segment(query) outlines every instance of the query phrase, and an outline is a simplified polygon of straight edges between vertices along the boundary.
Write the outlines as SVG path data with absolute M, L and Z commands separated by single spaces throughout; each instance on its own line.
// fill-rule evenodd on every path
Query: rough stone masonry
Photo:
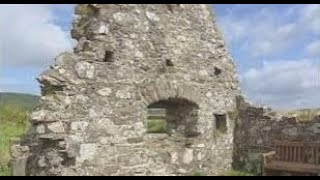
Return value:
M 285 143 L 292 142 L 319 143 L 320 135 L 320 115 L 318 115 L 308 121 L 299 121 L 299 118 L 294 116 L 290 117 L 286 117 L 272 111 L 268 108 L 254 106 L 244 98 L 237 98 L 237 104 L 238 118 L 235 124 L 234 135 L 234 168 L 238 168 L 260 174 L 261 172 L 261 154 L 276 150 L 274 145 L 276 141 Z M 312 151 L 311 156 L 312 158 Z
M 203 172 L 209 175 L 215 175 L 231 168 L 233 147 L 233 123 L 226 114 L 236 107 L 235 97 L 241 93 L 234 63 L 228 54 L 221 36 L 215 24 L 210 6 L 201 4 L 196 5 L 180 4 L 83 4 L 76 7 L 76 16 L 73 24 L 72 37 L 78 41 L 73 53 L 63 53 L 56 58 L 55 64 L 42 74 L 39 78 L 42 88 L 41 106 L 32 115 L 32 128 L 20 144 L 13 147 L 20 167 L 25 164 L 25 175 L 191 175 L 198 172 Z M 147 128 L 148 107 L 159 103 L 170 112 L 170 133 L 148 133 Z M 219 131 L 219 127 L 224 125 L 226 129 Z

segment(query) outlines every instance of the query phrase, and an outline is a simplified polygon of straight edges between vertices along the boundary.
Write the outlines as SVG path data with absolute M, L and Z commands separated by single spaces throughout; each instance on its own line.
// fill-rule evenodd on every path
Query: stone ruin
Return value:
M 286 142 L 296 142 L 319 143 L 320 137 L 320 114 L 307 121 L 302 121 L 297 117 L 294 116 L 290 117 L 286 117 L 272 111 L 268 108 L 254 106 L 253 104 L 249 104 L 248 101 L 241 97 L 237 97 L 237 108 L 238 116 L 235 122 L 234 135 L 234 145 L 233 168 L 240 169 L 261 174 L 261 154 L 269 152 L 273 150 L 275 141 Z
M 164 4 L 83 4 L 76 7 L 76 14 L 71 34 L 78 42 L 72 53 L 63 53 L 56 58 L 54 65 L 39 77 L 42 90 L 41 105 L 32 115 L 32 127 L 21 143 L 13 146 L 13 168 L 16 175 L 131 175 L 192 175 L 203 171 L 208 175 L 216 175 L 231 168 L 233 156 L 233 132 L 234 124 L 226 114 L 234 109 L 236 105 L 235 97 L 240 94 L 240 90 L 234 62 L 228 54 L 223 40 L 217 28 L 209 5 Z M 149 109 L 154 107 L 164 109 L 169 133 L 148 133 Z
M 241 96 L 234 63 L 230 57 L 215 24 L 210 6 L 206 5 L 192 5 L 172 4 L 154 5 L 114 4 L 102 5 L 84 4 L 76 6 L 76 17 L 71 34 L 78 42 L 72 53 L 63 53 L 57 57 L 54 65 L 40 76 L 39 81 L 42 86 L 41 106 L 32 114 L 31 121 L 32 125 L 26 137 L 12 145 L 12 159 L 13 175 L 169 175 L 190 175 L 204 173 L 208 175 L 217 175 L 232 168 L 246 170 L 256 173 L 260 171 L 260 155 L 271 150 L 274 141 L 289 141 L 320 142 L 320 115 L 307 122 L 300 122 L 294 117 L 283 117 L 263 107 L 256 107 Z M 161 115 L 167 129 L 163 132 L 151 132 L 149 125 L 155 112 Z

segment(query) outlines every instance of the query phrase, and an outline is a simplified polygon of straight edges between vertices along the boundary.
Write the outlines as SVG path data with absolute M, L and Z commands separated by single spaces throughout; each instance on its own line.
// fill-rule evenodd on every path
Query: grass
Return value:
M 148 120 L 148 133 L 168 133 L 167 123 L 165 119 L 162 119 L 153 117 L 149 117 Z
M 221 175 L 223 176 L 256 176 L 255 174 L 243 171 L 231 170 L 230 171 L 226 171 L 226 172 Z
M 223 175 L 220 176 L 258 176 L 255 174 L 244 171 L 230 170 L 231 171 L 227 171 L 221 174 Z M 197 171 L 193 173 L 193 176 L 206 176 L 206 173 L 202 171 Z
M 29 118 L 28 112 L 18 107 L 6 105 L 7 106 L 2 106 L 0 109 L 0 176 L 9 176 L 11 175 L 9 163 L 11 158 L 10 155 L 10 139 L 15 137 L 19 137 L 23 135 L 28 127 L 29 126 L 28 121 L 28 116 Z
M 193 176 L 206 176 L 206 173 L 205 173 L 201 171 L 196 171 L 198 172 L 193 173 Z

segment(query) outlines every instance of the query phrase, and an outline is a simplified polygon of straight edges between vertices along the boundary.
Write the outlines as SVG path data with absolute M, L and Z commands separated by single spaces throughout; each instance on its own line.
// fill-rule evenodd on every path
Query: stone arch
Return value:
M 180 84 L 176 82 L 165 81 L 161 81 L 159 80 L 142 89 L 142 93 L 141 93 L 145 103 L 144 104 L 145 108 L 147 108 L 150 104 L 163 100 L 175 98 L 188 100 L 189 101 L 195 104 L 200 108 L 202 104 L 201 101 L 201 96 L 198 90 L 196 90 L 194 86 L 190 86 L 183 83 Z

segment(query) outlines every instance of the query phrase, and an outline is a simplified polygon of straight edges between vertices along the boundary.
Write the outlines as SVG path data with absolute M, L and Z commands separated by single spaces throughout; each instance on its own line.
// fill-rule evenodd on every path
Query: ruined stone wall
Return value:
M 261 153 L 265 153 L 273 150 L 273 143 L 276 141 L 287 141 L 320 142 L 320 115 L 311 120 L 304 122 L 300 122 L 294 117 L 284 117 L 276 114 L 271 111 L 268 108 L 256 107 L 247 103 L 242 99 L 240 97 L 238 104 L 238 119 L 235 127 L 234 138 L 235 147 L 234 165 L 239 168 L 243 168 L 250 171 L 256 172 L 260 173 L 260 157 Z
M 233 147 L 233 123 L 227 119 L 227 130 L 224 134 L 217 131 L 214 114 L 225 114 L 235 108 L 235 97 L 240 94 L 239 86 L 234 63 L 228 54 L 223 41 L 215 25 L 209 5 L 165 4 L 111 4 L 101 5 L 77 5 L 76 10 L 76 17 L 71 35 L 78 41 L 73 53 L 63 53 L 57 57 L 54 65 L 40 76 L 39 81 L 42 85 L 41 107 L 32 114 L 32 129 L 21 144 L 29 150 L 26 162 L 26 175 L 188 175 L 200 171 L 210 175 L 214 175 L 231 168 Z M 147 111 L 149 104 L 170 99 L 184 99 L 199 106 L 198 117 L 191 129 L 196 132 L 196 136 L 189 137 L 179 132 L 172 134 L 147 134 Z

